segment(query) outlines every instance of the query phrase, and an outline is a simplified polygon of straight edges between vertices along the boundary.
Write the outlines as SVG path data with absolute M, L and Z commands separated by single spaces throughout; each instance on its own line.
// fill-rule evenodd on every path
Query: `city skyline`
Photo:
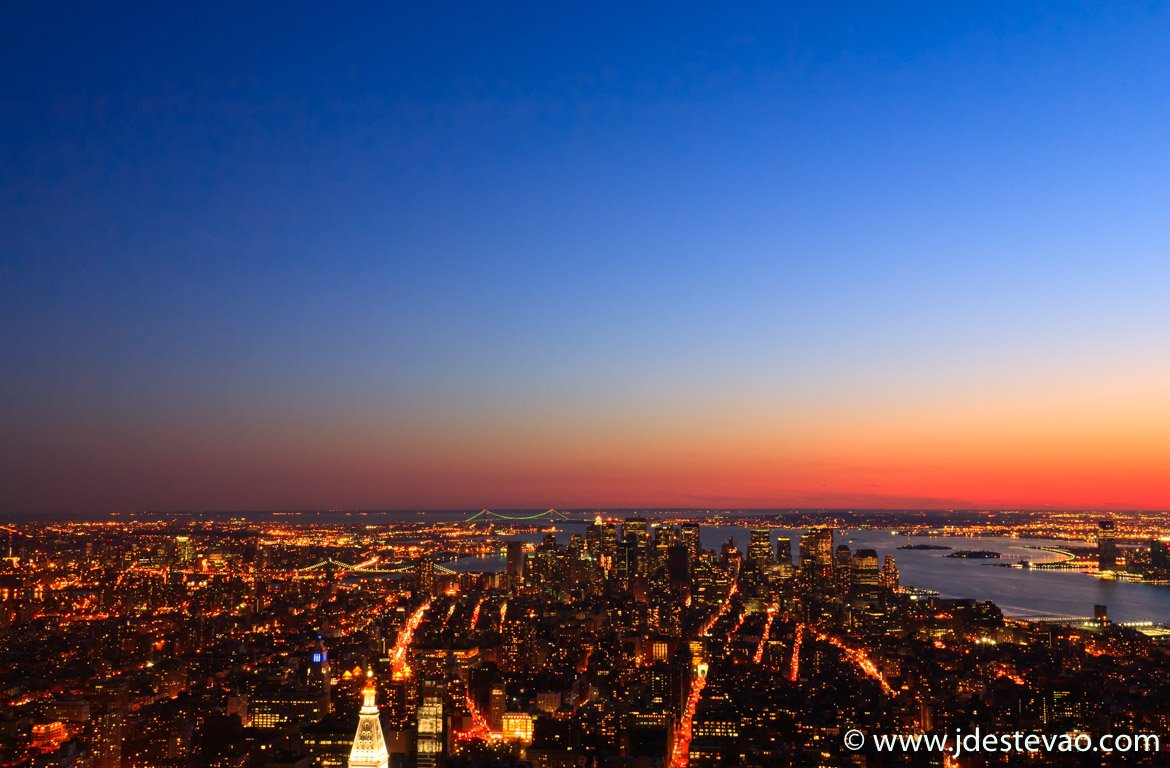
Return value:
M 7 768 L 825 768 L 1170 765 L 1170 231 L 1169 3 L 1017 2 L 523 4 L 114 3 L 12 6 L 0 13 L 0 647 L 0 766 Z
M 575 521 L 551 511 L 537 515 L 379 521 L 356 517 L 182 517 L 6 525 L 10 546 L 0 565 L 0 634 L 20 664 L 1 670 L 8 709 L 0 757 L 19 768 L 442 768 L 688 768 L 804 766 L 984 765 L 980 752 L 1015 753 L 1042 765 L 1164 765 L 1170 554 L 1167 513 L 919 515 L 893 529 L 887 513 L 742 517 L 610 515 Z
M 1170 380 L 1167 233 L 1170 74 L 1163 62 L 1170 17 L 1163 6 L 963 6 L 580 9 L 383 9 L 334 14 L 302 7 L 275 17 L 247 8 L 12 10 L 0 33 L 0 368 L 0 517 L 160 510 L 573 507 L 1170 509 Z

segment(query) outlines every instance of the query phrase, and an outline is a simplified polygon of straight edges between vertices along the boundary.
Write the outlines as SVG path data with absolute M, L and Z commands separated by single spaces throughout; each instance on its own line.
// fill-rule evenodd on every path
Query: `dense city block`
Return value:
M 5 709 L 0 725 L 0 760 L 5 766 L 116 768 L 380 768 L 391 766 L 641 767 L 907 765 L 1165 765 L 1167 752 L 1019 755 L 852 751 L 842 744 L 845 733 L 898 734 L 923 733 L 1170 734 L 1170 651 L 1159 628 L 1112 623 L 1104 605 L 1084 623 L 1009 619 L 991 602 L 948 598 L 902 583 L 896 557 L 844 544 L 837 532 L 847 526 L 889 526 L 896 521 L 855 515 L 739 518 L 747 542 L 704 546 L 711 521 L 700 515 L 567 516 L 550 513 L 513 517 L 488 513 L 443 521 L 306 523 L 224 517 L 29 524 L 5 528 L 10 550 L 0 573 L 0 630 L 9 663 L 0 667 Z M 1078 516 L 1061 534 L 1087 533 L 1081 559 L 1153 579 L 1166 566 L 1164 544 L 1137 533 L 1137 523 Z M 976 524 L 954 515 L 897 522 L 904 530 L 958 532 Z M 982 515 L 982 534 L 1038 534 L 1023 517 L 1010 523 Z

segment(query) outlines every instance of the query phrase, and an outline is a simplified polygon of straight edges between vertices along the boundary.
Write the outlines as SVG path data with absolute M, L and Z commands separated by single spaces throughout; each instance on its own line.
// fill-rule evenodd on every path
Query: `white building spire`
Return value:
M 368 673 L 367 682 L 363 690 L 363 704 L 359 717 L 359 721 L 348 763 L 348 768 L 388 768 L 389 757 L 379 719 L 379 711 L 376 700 L 377 694 L 372 673 Z

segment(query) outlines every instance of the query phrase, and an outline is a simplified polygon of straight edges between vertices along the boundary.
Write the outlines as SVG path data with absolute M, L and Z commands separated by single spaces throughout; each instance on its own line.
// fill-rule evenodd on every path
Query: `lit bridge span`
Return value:
M 398 574 L 411 572 L 416 567 L 414 563 L 389 564 L 379 568 L 377 559 L 353 565 L 332 558 L 328 558 L 315 564 L 297 569 L 301 573 L 326 570 L 330 569 L 360 574 Z M 436 563 L 434 567 L 436 572 L 447 574 L 456 574 L 457 572 L 443 565 Z
M 1096 617 L 1072 617 L 1041 616 L 1037 617 L 1005 617 L 1013 620 L 1031 623 L 1070 625 L 1088 625 L 1097 626 L 1101 623 Z M 1112 625 L 1130 628 L 1143 628 L 1157 626 L 1156 622 L 1149 620 L 1141 620 L 1137 621 L 1108 621 Z
M 571 519 L 567 514 L 551 508 L 545 511 L 526 515 L 510 515 L 494 512 L 485 508 L 467 517 L 464 522 L 474 522 L 478 520 L 495 521 L 493 520 L 512 522 L 532 522 L 536 521 L 555 522 L 563 522 Z

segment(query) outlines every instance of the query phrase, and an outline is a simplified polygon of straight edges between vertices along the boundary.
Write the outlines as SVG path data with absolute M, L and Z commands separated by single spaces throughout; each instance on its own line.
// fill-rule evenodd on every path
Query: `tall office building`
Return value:
M 524 574 L 524 558 L 523 543 L 519 541 L 508 541 L 506 548 L 506 567 L 507 585 L 510 590 L 517 590 L 523 586 Z
M 848 546 L 844 544 L 840 544 L 836 548 L 834 555 L 834 575 L 837 582 L 841 587 L 847 589 L 851 582 L 851 568 L 852 554 Z
M 1150 563 L 1153 568 L 1160 571 L 1165 571 L 1170 569 L 1170 540 L 1163 538 L 1151 539 L 1149 543 Z
M 177 563 L 181 566 L 188 566 L 194 563 L 195 557 L 195 550 L 194 545 L 189 536 L 181 535 L 175 537 Z
M 1098 524 L 1097 546 L 1098 554 L 1098 566 L 1100 571 L 1110 571 L 1116 569 L 1118 562 L 1118 552 L 1116 540 L 1115 524 L 1113 520 L 1100 520 Z
M 329 712 L 331 708 L 330 670 L 327 651 L 323 639 L 319 637 L 317 643 L 312 652 L 307 670 L 306 682 L 310 688 L 317 688 L 321 693 L 325 714 Z
M 651 541 L 648 520 L 638 517 L 624 519 L 622 526 L 622 536 L 623 542 L 633 548 L 633 570 L 629 576 L 647 576 L 650 570 L 651 560 Z
M 685 585 L 689 582 L 691 569 L 689 554 L 685 546 L 681 545 L 673 545 L 667 549 L 667 554 L 665 560 L 668 577 L 671 585 L 677 587 Z
M 601 543 L 603 553 L 612 554 L 616 552 L 618 541 L 618 531 L 617 524 L 612 521 L 608 521 L 602 524 Z
M 803 578 L 821 582 L 826 582 L 831 579 L 833 571 L 833 528 L 814 527 L 809 529 L 800 539 L 800 566 Z
M 363 690 L 363 705 L 359 715 L 359 721 L 348 763 L 348 768 L 389 768 L 389 755 L 382 732 L 376 700 L 377 694 L 372 675 L 367 678 L 366 684 Z
M 488 721 L 490 730 L 494 733 L 501 733 L 503 730 L 503 720 L 506 707 L 506 701 L 505 688 L 503 683 L 496 683 L 491 688 L 489 696 L 489 700 Z
M 771 540 L 771 530 L 766 528 L 751 529 L 748 550 L 748 562 L 751 568 L 758 572 L 763 572 L 773 561 L 773 554 Z
M 622 536 L 623 540 L 633 541 L 640 544 L 644 545 L 649 543 L 649 524 L 646 519 L 638 517 L 632 517 L 624 520 L 622 524 Z
M 420 768 L 432 768 L 441 762 L 444 750 L 444 696 L 442 686 L 436 681 L 428 680 L 423 683 L 421 698 L 417 713 L 417 756 L 416 765 Z
M 776 543 L 776 557 L 779 567 L 779 576 L 786 579 L 791 577 L 793 573 L 792 548 L 791 538 L 787 537 L 779 537 Z
M 853 580 L 856 585 L 864 587 L 876 587 L 880 585 L 881 575 L 879 568 L 879 558 L 875 549 L 858 549 L 852 563 Z
M 698 523 L 687 522 L 680 525 L 680 538 L 682 545 L 686 547 L 690 561 L 693 565 L 701 549 L 700 532 L 700 527 Z
M 880 581 L 882 586 L 889 589 L 898 589 L 900 582 L 900 574 L 893 556 L 887 554 L 884 559 L 881 572 Z
M 415 573 L 417 588 L 420 595 L 424 597 L 431 597 L 434 593 L 434 562 L 425 556 L 418 560 L 415 567 Z
M 596 559 L 600 556 L 602 548 L 604 521 L 599 513 L 592 524 L 587 525 L 585 533 L 586 550 L 590 556 Z
M 811 569 L 814 561 L 814 556 L 811 536 L 810 532 L 807 531 L 800 536 L 799 543 L 799 556 L 798 567 L 802 575 L 807 575 Z

